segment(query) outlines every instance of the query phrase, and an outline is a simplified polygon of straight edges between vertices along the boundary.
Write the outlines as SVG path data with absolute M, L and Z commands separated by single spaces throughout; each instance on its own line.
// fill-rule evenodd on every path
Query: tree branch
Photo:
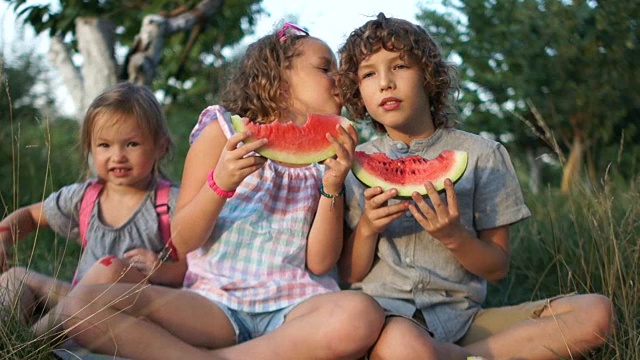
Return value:
M 166 17 L 159 15 L 149 15 L 144 18 L 139 34 L 136 37 L 126 56 L 123 68 L 123 79 L 140 84 L 150 85 L 156 73 L 156 69 L 159 63 L 162 50 L 164 43 L 164 38 L 178 31 L 187 31 L 192 29 L 196 24 L 203 23 L 221 7 L 223 2 L 222 0 L 203 0 L 196 7 L 189 11 L 180 14 L 174 17 Z

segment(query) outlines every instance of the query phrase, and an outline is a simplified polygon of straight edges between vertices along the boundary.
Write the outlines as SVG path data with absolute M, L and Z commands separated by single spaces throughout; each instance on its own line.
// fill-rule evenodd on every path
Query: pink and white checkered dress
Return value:
M 323 170 L 318 164 L 297 168 L 285 167 L 269 160 L 263 168 L 247 177 L 236 190 L 236 194 L 226 202 L 208 242 L 199 249 L 187 255 L 189 267 L 185 280 L 186 287 L 210 299 L 220 302 L 233 309 L 254 313 L 272 311 L 297 303 L 314 295 L 335 291 L 340 287 L 331 275 L 315 276 L 306 269 L 306 247 L 308 234 L 318 206 L 320 186 Z M 234 132 L 230 120 L 230 114 L 221 106 L 211 106 L 203 111 L 190 137 L 191 144 L 209 123 L 218 120 L 227 138 Z

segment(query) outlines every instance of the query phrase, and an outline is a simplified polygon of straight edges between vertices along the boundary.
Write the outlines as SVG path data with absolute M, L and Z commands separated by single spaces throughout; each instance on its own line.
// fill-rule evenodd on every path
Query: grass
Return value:
M 599 292 L 610 298 L 614 304 L 617 321 L 616 330 L 608 343 L 588 357 L 592 359 L 640 359 L 640 290 L 638 286 L 640 279 L 640 178 L 624 183 L 605 182 L 599 190 L 580 189 L 569 195 L 560 194 L 554 189 L 549 189 L 544 195 L 528 197 L 527 202 L 533 213 L 532 218 L 514 226 L 511 243 L 512 247 L 511 270 L 507 278 L 490 286 L 489 297 L 491 305 L 508 304 L 573 292 Z

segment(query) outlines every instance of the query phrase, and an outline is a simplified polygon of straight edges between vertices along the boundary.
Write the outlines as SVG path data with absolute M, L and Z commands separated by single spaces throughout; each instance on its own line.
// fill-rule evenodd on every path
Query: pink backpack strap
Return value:
M 101 181 L 94 180 L 87 188 L 84 192 L 80 207 L 79 216 L 79 228 L 81 243 L 82 248 L 85 248 L 87 244 L 87 240 L 86 236 L 89 225 L 90 220 L 92 211 L 100 193 L 105 185 Z
M 86 236 L 88 229 L 92 212 L 99 195 L 105 185 L 97 180 L 93 180 L 84 193 L 81 201 L 79 213 L 79 230 L 81 241 L 81 245 L 84 250 L 87 244 L 87 238 Z M 79 281 L 78 277 L 77 268 L 72 281 L 72 285 L 76 285 Z
M 178 259 L 177 252 L 171 240 L 170 219 L 170 212 L 169 199 L 171 183 L 165 179 L 160 179 L 156 188 L 156 194 L 155 199 L 156 201 L 155 206 L 158 217 L 159 228 L 161 236 L 165 244 L 165 250 L 163 254 L 168 254 L 171 259 L 176 260 Z

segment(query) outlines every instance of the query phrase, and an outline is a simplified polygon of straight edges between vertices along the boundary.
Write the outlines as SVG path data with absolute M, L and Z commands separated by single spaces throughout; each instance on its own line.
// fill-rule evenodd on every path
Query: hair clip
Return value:
M 282 28 L 277 32 L 277 37 L 280 43 L 284 43 L 289 35 L 309 36 L 309 32 L 305 30 L 297 25 L 293 24 L 294 23 L 285 22 Z

